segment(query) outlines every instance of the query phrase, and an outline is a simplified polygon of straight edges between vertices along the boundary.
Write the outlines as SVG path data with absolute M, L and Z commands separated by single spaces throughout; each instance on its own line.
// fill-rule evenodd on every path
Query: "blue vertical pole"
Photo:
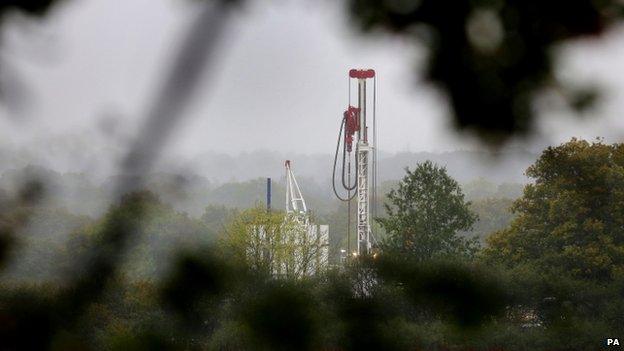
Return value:
M 267 178 L 267 186 L 266 197 L 267 211 L 270 212 L 271 210 L 271 178 Z

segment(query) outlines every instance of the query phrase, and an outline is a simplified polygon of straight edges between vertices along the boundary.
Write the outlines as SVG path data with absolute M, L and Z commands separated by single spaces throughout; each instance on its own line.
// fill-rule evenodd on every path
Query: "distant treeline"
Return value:
M 29 182 L 41 182 L 43 191 L 43 209 L 36 211 L 31 218 L 31 225 L 27 227 L 23 237 L 38 237 L 41 232 L 46 232 L 46 244 L 55 247 L 63 246 L 68 235 L 81 226 L 97 222 L 117 200 L 113 196 L 114 185 L 133 176 L 114 176 L 98 182 L 85 174 L 69 173 L 60 173 L 38 166 L 27 166 L 21 169 L 6 171 L 0 176 L 0 201 L 17 196 L 16 192 Z M 216 184 L 201 176 L 166 173 L 148 175 L 145 187 L 125 189 L 126 193 L 148 191 L 156 197 L 172 218 L 183 217 L 197 226 L 206 226 L 205 230 L 197 230 L 211 237 L 222 228 L 232 213 L 254 207 L 265 207 L 266 195 L 266 180 L 261 178 L 245 181 Z M 471 231 L 460 233 L 468 237 L 477 237 L 482 244 L 488 234 L 506 227 L 513 218 L 510 209 L 513 200 L 521 195 L 523 185 L 518 183 L 507 183 L 497 184 L 482 178 L 461 185 L 472 210 L 478 217 Z M 334 263 L 338 258 L 340 250 L 348 247 L 347 236 L 347 206 L 333 197 L 331 190 L 320 185 L 310 178 L 300 177 L 299 182 L 314 220 L 320 224 L 328 224 L 330 228 L 330 260 Z M 381 182 L 379 189 L 379 196 L 376 203 L 377 216 L 384 217 L 383 205 L 386 201 L 385 194 L 398 185 L 398 180 Z M 284 209 L 285 189 L 279 177 L 273 183 L 273 209 L 280 210 Z M 351 245 L 355 242 L 354 222 L 356 207 L 353 203 L 351 217 Z M 381 227 L 373 227 L 382 236 Z
M 308 155 L 259 150 L 252 152 L 233 155 L 214 152 L 207 152 L 197 155 L 181 155 L 171 156 L 163 155 L 163 160 L 156 168 L 156 172 L 195 174 L 206 177 L 211 183 L 219 184 L 229 182 L 236 182 L 269 177 L 280 180 L 284 175 L 283 163 L 287 159 L 292 160 L 294 170 L 298 178 L 308 178 L 323 186 L 329 186 L 333 156 L 328 149 L 327 154 L 316 154 Z M 496 183 L 508 182 L 521 183 L 528 181 L 523 172 L 539 155 L 522 149 L 509 149 L 496 152 L 476 151 L 430 152 L 409 152 L 385 153 L 382 148 L 379 154 L 379 181 L 398 180 L 404 175 L 404 167 L 414 167 L 417 163 L 429 160 L 448 169 L 449 174 L 462 184 L 478 178 L 484 178 Z M 101 149 L 81 139 L 69 136 L 65 138 L 53 138 L 45 142 L 35 143 L 27 148 L 4 145 L 0 146 L 0 173 L 25 167 L 29 165 L 36 165 L 63 173 L 86 173 L 93 179 L 103 180 L 116 173 L 116 161 L 123 155 L 122 151 L 114 148 Z

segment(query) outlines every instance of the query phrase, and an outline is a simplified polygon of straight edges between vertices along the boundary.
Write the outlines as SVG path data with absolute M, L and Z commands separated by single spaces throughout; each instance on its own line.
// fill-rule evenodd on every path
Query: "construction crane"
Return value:
M 304 199 L 291 167 L 291 160 L 285 160 L 286 180 L 286 212 L 287 216 L 291 216 L 300 223 L 305 225 L 309 224 L 308 210 Z
M 291 167 L 291 160 L 285 161 L 286 179 L 286 220 L 293 220 L 298 228 L 294 232 L 296 238 L 292 243 L 301 248 L 301 251 L 296 251 L 293 258 L 295 262 L 302 263 L 312 259 L 310 263 L 304 270 L 307 275 L 312 275 L 320 272 L 328 267 L 329 249 L 329 225 L 317 225 L 311 221 L 309 211 Z M 298 232 L 304 236 L 297 236 Z
M 341 200 L 349 204 L 348 209 L 350 217 L 350 202 L 355 196 L 357 203 L 356 225 L 357 239 L 357 248 L 356 255 L 366 255 L 371 254 L 374 238 L 371 228 L 371 199 L 374 207 L 376 202 L 377 163 L 376 102 L 376 75 L 373 69 L 350 69 L 349 74 L 349 102 L 346 110 L 343 115 L 339 133 L 333 167 L 332 184 L 335 195 Z M 336 172 L 340 147 L 342 142 L 342 165 L 341 180 L 342 190 L 347 192 L 346 196 L 341 195 L 336 187 Z M 357 106 L 351 106 L 351 87 L 354 80 L 357 85 Z M 351 162 L 354 140 L 355 144 L 355 182 L 351 184 Z M 367 81 L 373 79 L 373 100 L 371 106 L 367 99 Z M 367 118 L 367 107 L 372 107 L 372 140 L 369 140 L 369 130 Z M 349 220 L 347 235 L 349 241 L 350 224 Z M 351 191 L 355 191 L 352 196 Z

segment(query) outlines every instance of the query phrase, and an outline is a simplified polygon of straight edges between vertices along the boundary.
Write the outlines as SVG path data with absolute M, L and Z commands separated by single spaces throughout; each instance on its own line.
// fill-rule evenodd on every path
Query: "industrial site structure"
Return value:
M 296 227 L 292 230 L 300 235 L 294 235 L 296 251 L 294 259 L 296 264 L 305 272 L 305 275 L 312 275 L 320 272 L 328 267 L 329 257 L 329 225 L 319 225 L 312 222 L 309 211 L 296 178 L 291 167 L 291 160 L 285 161 L 286 179 L 286 210 L 285 221 L 294 223 Z
M 376 75 L 373 69 L 351 69 L 349 73 L 349 102 L 346 110 L 343 115 L 335 155 L 332 182 L 334 192 L 339 199 L 348 203 L 350 208 L 351 199 L 356 196 L 357 208 L 356 216 L 357 250 L 354 255 L 367 255 L 371 253 L 374 239 L 371 229 L 371 208 L 374 208 L 376 200 L 377 143 L 376 128 Z M 347 192 L 346 196 L 341 195 L 336 186 L 336 171 L 341 142 L 342 144 L 342 165 L 341 180 L 342 190 Z M 355 182 L 351 184 L 351 154 L 355 140 Z M 351 106 L 351 87 L 355 81 L 357 89 L 357 106 Z M 372 103 L 366 99 L 368 90 L 367 83 L 371 79 L 373 83 L 372 92 Z M 369 106 L 372 111 L 372 129 L 370 134 L 367 113 Z M 349 241 L 350 227 L 346 230 Z M 355 189 L 355 194 L 351 194 Z
M 290 161 L 284 162 L 286 191 L 285 202 L 285 210 L 283 220 L 279 226 L 253 224 L 248 227 L 249 234 L 252 241 L 247 248 L 247 256 L 253 257 L 258 255 L 258 247 L 261 247 L 261 255 L 264 261 L 268 263 L 270 273 L 277 277 L 287 277 L 298 278 L 315 275 L 322 272 L 328 268 L 329 258 L 329 226 L 315 224 L 310 217 L 310 213 L 298 183 L 292 170 Z M 271 212 L 271 202 L 272 192 L 271 179 L 267 178 L 267 211 Z
M 286 215 L 289 216 L 298 222 L 307 225 L 309 222 L 309 215 L 307 207 L 299 186 L 292 170 L 290 160 L 285 161 L 286 177 Z

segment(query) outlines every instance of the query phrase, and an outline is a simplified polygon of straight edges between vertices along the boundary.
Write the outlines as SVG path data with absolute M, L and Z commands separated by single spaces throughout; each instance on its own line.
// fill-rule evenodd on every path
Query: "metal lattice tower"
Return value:
M 358 255 L 370 253 L 371 249 L 370 201 L 369 166 L 369 154 L 371 150 L 368 141 L 367 113 L 366 86 L 366 79 L 374 77 L 374 71 L 363 71 L 353 70 L 349 73 L 351 78 L 356 78 L 358 83 L 358 100 L 359 120 L 358 141 L 356 145 L 357 171 L 357 239 L 358 241 L 357 250 Z
M 309 220 L 307 207 L 304 199 L 296 179 L 293 172 L 292 172 L 290 160 L 285 161 L 286 179 L 286 211 L 287 215 L 295 217 L 301 224 L 308 224 Z
M 376 106 L 376 75 L 373 69 L 364 70 L 352 69 L 349 73 L 349 102 L 348 107 L 343 116 L 337 143 L 333 169 L 332 185 L 335 195 L 341 200 L 348 203 L 349 210 L 351 201 L 355 196 L 357 203 L 356 228 L 357 236 L 357 251 L 349 254 L 358 255 L 366 255 L 371 254 L 373 237 L 371 229 L 371 208 L 375 209 L 376 195 L 376 163 L 377 157 L 375 104 Z M 342 166 L 341 183 L 343 191 L 347 192 L 346 197 L 342 196 L 336 188 L 336 170 L 341 142 L 342 146 Z M 367 109 L 368 105 L 372 106 L 372 144 L 369 143 L 367 117 Z M 351 184 L 351 156 L 355 140 L 355 168 L 356 174 L 355 183 Z M 354 79 L 357 83 L 357 106 L 351 106 L 351 87 Z M 367 99 L 367 82 L 370 78 L 373 82 L 373 96 L 372 105 Z M 350 212 L 347 228 L 347 243 L 349 247 L 350 227 Z M 355 194 L 351 194 L 355 189 Z

